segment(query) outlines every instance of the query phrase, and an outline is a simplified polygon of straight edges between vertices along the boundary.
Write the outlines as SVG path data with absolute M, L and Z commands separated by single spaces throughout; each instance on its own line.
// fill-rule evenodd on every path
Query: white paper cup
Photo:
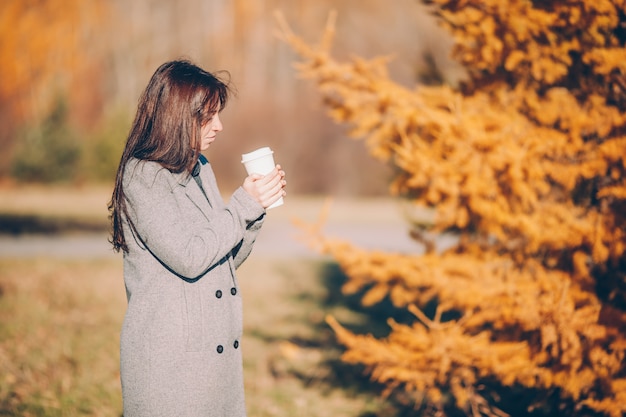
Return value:
M 263 147 L 254 151 L 242 155 L 242 162 L 248 174 L 249 175 L 255 173 L 265 175 L 271 172 L 275 168 L 275 164 L 273 156 L 273 151 L 268 147 Z M 269 209 L 277 207 L 284 203 L 282 196 L 281 198 L 267 208 Z

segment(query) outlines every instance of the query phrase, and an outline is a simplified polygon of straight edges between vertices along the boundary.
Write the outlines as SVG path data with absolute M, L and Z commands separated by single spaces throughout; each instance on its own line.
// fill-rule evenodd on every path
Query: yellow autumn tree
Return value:
M 562 415 L 603 415 L 619 417 L 626 413 L 626 181 L 626 3 L 622 0 L 424 0 L 454 39 L 453 57 L 464 66 L 468 77 L 458 88 L 450 85 L 403 87 L 389 78 L 386 58 L 335 60 L 330 53 L 334 29 L 332 17 L 320 45 L 310 45 L 294 34 L 280 15 L 281 35 L 303 59 L 298 65 L 299 73 L 316 81 L 328 111 L 335 121 L 350 125 L 353 137 L 364 139 L 371 155 L 396 166 L 398 173 L 390 187 L 392 194 L 435 212 L 432 228 L 415 224 L 411 233 L 423 242 L 439 232 L 452 231 L 458 235 L 458 243 L 443 251 L 430 244 L 425 254 L 399 254 L 365 250 L 322 235 L 314 224 L 310 231 L 320 249 L 333 256 L 347 276 L 344 292 L 362 294 L 362 303 L 367 307 L 388 299 L 397 309 L 407 309 L 416 319 L 409 325 L 389 320 L 390 334 L 382 339 L 353 333 L 329 316 L 328 321 L 345 347 L 344 361 L 365 365 L 371 379 L 385 385 L 387 395 L 400 392 L 418 409 L 469 415 L 525 415 L 537 409 Z M 432 318 L 423 312 L 428 303 L 438 305 Z M 517 403 L 505 401 L 516 392 Z

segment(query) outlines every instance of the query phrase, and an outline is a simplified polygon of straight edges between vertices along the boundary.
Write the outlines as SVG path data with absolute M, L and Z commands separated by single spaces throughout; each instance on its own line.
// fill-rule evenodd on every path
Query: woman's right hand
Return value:
M 286 195 L 284 188 L 286 185 L 285 176 L 285 172 L 281 169 L 280 165 L 277 165 L 271 172 L 266 175 L 252 174 L 246 177 L 242 186 L 244 190 L 250 194 L 263 208 L 267 208 L 277 201 L 282 197 Z

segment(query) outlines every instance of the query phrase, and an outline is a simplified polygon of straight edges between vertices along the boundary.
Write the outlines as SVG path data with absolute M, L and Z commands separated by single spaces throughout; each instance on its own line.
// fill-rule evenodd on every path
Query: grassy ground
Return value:
M 125 307 L 124 291 L 121 280 L 121 263 L 115 260 L 69 260 L 38 258 L 0 261 L 0 415 L 41 416 L 120 416 L 121 412 L 118 365 L 119 330 Z M 339 350 L 330 331 L 322 321 L 329 312 L 347 320 L 359 320 L 359 316 L 331 300 L 338 300 L 334 289 L 323 282 L 333 277 L 323 272 L 333 269 L 322 261 L 259 259 L 253 257 L 239 271 L 245 303 L 244 367 L 249 416 L 357 416 L 372 415 L 383 406 L 373 394 L 364 391 L 359 374 L 338 362 Z
M 121 258 L 83 259 L 42 257 L 13 259 L 0 257 L 0 416 L 121 416 L 121 396 L 119 384 L 119 331 L 126 305 L 122 280 Z M 394 409 L 380 400 L 372 388 L 356 369 L 346 366 L 339 361 L 340 349 L 323 318 L 332 313 L 344 323 L 365 323 L 365 318 L 347 307 L 339 291 L 343 276 L 329 260 L 310 256 L 301 258 L 257 255 L 253 254 L 239 271 L 244 300 L 244 366 L 248 408 L 250 417 L 394 416 Z M 106 215 L 105 201 L 106 190 L 77 192 L 64 189 L 0 190 L 0 213 L 29 215 L 57 224 L 54 219 L 83 218 L 101 224 Z M 307 202 L 300 202 L 302 211 Z
M 121 269 L 117 262 L 93 260 L 85 261 L 66 261 L 50 259 L 3 259 L 0 263 L 0 415 L 39 416 L 72 416 L 76 415 L 115 416 L 120 414 L 118 359 L 118 334 L 124 307 L 123 291 L 119 281 Z

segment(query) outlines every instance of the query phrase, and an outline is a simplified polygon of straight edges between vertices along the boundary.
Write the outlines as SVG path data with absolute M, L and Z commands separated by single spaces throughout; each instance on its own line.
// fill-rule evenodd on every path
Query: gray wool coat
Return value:
M 237 417 L 246 415 L 244 396 L 242 361 L 242 300 L 234 270 L 247 258 L 264 219 L 265 209 L 240 187 L 226 205 L 221 198 L 212 169 L 205 158 L 201 157 L 200 177 L 205 194 L 189 174 L 174 174 L 157 163 L 132 159 L 126 166 L 123 181 L 129 216 L 135 226 L 133 231 L 125 221 L 124 232 L 129 251 L 124 256 L 124 276 L 128 305 L 121 333 L 121 379 L 125 417 L 149 416 L 186 417 Z

